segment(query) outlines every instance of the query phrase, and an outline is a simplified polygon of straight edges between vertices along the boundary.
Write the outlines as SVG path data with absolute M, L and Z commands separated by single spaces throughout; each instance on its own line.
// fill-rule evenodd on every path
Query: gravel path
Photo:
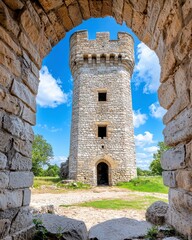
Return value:
M 145 211 L 143 210 L 124 209 L 122 210 L 98 209 L 91 208 L 85 207 L 74 206 L 66 207 L 58 207 L 61 205 L 68 205 L 80 203 L 93 200 L 106 199 L 118 199 L 116 198 L 124 199 L 139 198 L 146 195 L 158 197 L 163 199 L 167 199 L 167 194 L 149 193 L 136 192 L 132 192 L 126 189 L 121 189 L 114 187 L 98 187 L 88 190 L 82 190 L 70 191 L 65 193 L 59 194 L 43 193 L 45 194 L 32 194 L 31 207 L 39 209 L 42 207 L 40 206 L 52 205 L 56 208 L 57 214 L 62 215 L 84 221 L 88 229 L 92 226 L 98 223 L 111 219 L 115 218 L 126 217 L 135 219 L 140 220 L 145 220 Z

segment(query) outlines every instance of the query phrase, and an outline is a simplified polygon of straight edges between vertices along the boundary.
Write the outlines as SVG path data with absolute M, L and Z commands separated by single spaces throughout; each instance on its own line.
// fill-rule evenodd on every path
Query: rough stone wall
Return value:
M 131 75 L 134 63 L 133 48 L 133 40 L 131 36 L 125 33 L 118 33 L 118 40 L 109 40 L 109 33 L 97 33 L 96 40 L 88 40 L 87 31 L 75 32 L 71 38 L 71 59 L 70 63 L 74 78 L 73 116 L 72 121 L 71 148 L 69 160 L 69 176 L 83 182 L 97 186 L 97 167 L 98 163 L 103 161 L 107 163 L 109 168 L 109 184 L 113 185 L 121 181 L 127 181 L 136 176 L 135 147 L 134 142 L 132 110 L 132 104 L 130 82 Z M 102 138 L 98 136 L 98 125 L 107 125 L 107 137 Z M 98 101 L 98 93 L 106 90 L 107 96 L 107 101 Z M 105 159 L 108 155 L 113 160 L 114 164 L 109 160 Z
M 168 222 L 190 239 L 192 235 L 192 145 L 192 109 L 191 105 L 192 101 L 192 61 L 191 57 L 192 51 L 192 13 L 191 0 L 145 0 L 141 1 L 125 0 L 106 0 L 102 1 L 88 0 L 75 0 L 71 1 L 61 0 L 39 0 L 35 1 L 29 0 L 0 0 L 0 7 L 0 139 L 0 229 L 0 237 L 8 239 L 30 239 L 28 231 L 31 220 L 27 207 L 30 201 L 30 192 L 29 187 L 32 183 L 32 175 L 30 168 L 32 133 L 30 125 L 35 125 L 35 97 L 39 83 L 38 78 L 42 58 L 46 56 L 54 45 L 65 36 L 66 32 L 78 25 L 85 19 L 92 17 L 103 17 L 108 15 L 114 17 L 118 23 L 125 21 L 138 37 L 142 41 L 157 53 L 161 66 L 161 85 L 159 89 L 159 98 L 161 106 L 168 110 L 163 120 L 166 126 L 164 131 L 165 141 L 173 148 L 162 158 L 162 164 L 165 171 L 163 175 L 165 183 L 170 187 L 169 199 L 170 198 Z

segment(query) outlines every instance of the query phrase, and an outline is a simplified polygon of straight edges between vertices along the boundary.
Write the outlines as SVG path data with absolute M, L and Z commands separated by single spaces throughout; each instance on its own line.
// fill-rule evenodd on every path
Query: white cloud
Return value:
M 41 70 L 40 71 L 40 81 L 38 93 L 37 98 L 37 104 L 38 104 L 42 107 L 49 107 L 54 108 L 61 104 L 66 103 L 67 103 L 68 99 L 68 94 L 64 93 L 61 88 L 61 85 L 60 87 L 61 82 L 59 79 L 57 80 L 52 76 L 47 67 L 48 66 L 43 66 Z
M 65 162 L 67 159 L 67 157 L 65 156 L 54 156 L 52 160 L 51 159 L 51 164 L 57 164 L 60 168 L 61 163 Z
M 144 150 L 145 152 L 153 154 L 157 152 L 159 148 L 160 147 L 155 146 L 151 146 L 151 147 L 144 148 Z
M 137 167 L 142 168 L 140 169 L 145 169 L 145 170 L 149 169 L 150 163 L 152 162 L 153 158 L 153 154 L 140 153 L 136 153 L 136 157 Z
M 137 128 L 141 126 L 142 125 L 144 125 L 147 119 L 147 115 L 145 114 L 143 114 L 139 111 L 141 110 L 135 110 L 137 111 L 133 111 L 133 123 L 135 128 Z
M 154 103 L 149 106 L 150 114 L 151 116 L 155 118 L 159 118 L 162 119 L 162 118 L 166 112 L 166 110 L 160 106 L 158 102 L 156 102 Z
M 138 86 L 142 83 L 144 83 L 143 93 L 152 93 L 156 92 L 159 86 L 160 78 L 160 67 L 159 60 L 155 52 L 148 48 L 144 43 L 141 43 L 137 45 L 138 61 L 134 69 L 134 77 L 133 81 L 134 81 L 136 86 Z
M 149 145 L 154 142 L 153 139 L 153 134 L 147 131 L 145 131 L 144 134 L 139 134 L 134 136 L 135 138 L 135 143 L 137 147 L 142 147 L 146 145 Z
M 50 127 L 45 124 L 37 124 L 37 128 L 38 127 L 42 129 L 46 130 L 50 132 L 57 132 L 62 131 L 62 128 L 57 128 L 53 126 Z

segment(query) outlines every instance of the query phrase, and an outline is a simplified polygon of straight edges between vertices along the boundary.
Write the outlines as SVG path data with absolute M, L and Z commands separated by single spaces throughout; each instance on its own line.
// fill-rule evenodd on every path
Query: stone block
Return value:
M 31 158 L 32 147 L 32 143 L 28 141 L 24 141 L 19 139 L 14 139 L 13 144 L 13 149 L 19 152 L 23 155 L 27 157 Z
M 6 172 L 1 171 L 0 174 L 0 189 L 3 189 L 8 187 L 9 183 L 9 174 L 10 173 Z
M 59 6 L 63 5 L 63 1 L 61 0 L 41 0 L 39 1 L 44 10 L 47 12 L 56 8 L 61 7 Z
M 21 33 L 19 37 L 19 40 L 21 44 L 26 51 L 29 55 L 32 61 L 37 65 L 38 69 L 42 68 L 41 67 L 41 64 L 42 60 L 37 50 L 32 43 L 31 43 L 29 38 L 22 32 Z
M 6 191 L 5 194 L 7 201 L 7 208 L 13 208 L 20 207 L 22 206 L 23 194 L 22 190 L 16 190 L 12 191 Z
M 7 156 L 4 154 L 0 152 L 0 169 L 5 169 L 7 164 Z
M 30 225 L 29 227 L 25 228 L 18 232 L 12 235 L 12 236 L 11 240 L 22 240 L 20 239 L 24 240 L 26 239 L 29 240 L 34 240 L 34 238 L 36 231 L 34 224 Z
M 0 83 L 3 87 L 8 88 L 11 86 L 13 80 L 12 79 L 11 73 L 6 69 L 2 66 L 0 64 L 0 70 L 1 74 Z
M 57 10 L 57 14 L 61 20 L 63 24 L 65 29 L 67 30 L 65 31 L 68 31 L 73 28 L 73 24 L 71 18 L 70 19 L 69 14 L 66 6 L 64 6 L 66 5 L 62 6 Z
M 176 183 L 176 172 L 174 171 L 163 171 L 162 175 L 164 184 L 165 185 L 169 187 L 175 188 L 177 186 Z
M 11 93 L 20 99 L 34 111 L 36 111 L 36 104 L 35 97 L 25 85 L 15 80 L 14 81 L 11 89 Z
M 166 109 L 169 109 L 171 105 L 172 105 L 175 100 L 176 96 L 176 94 L 174 86 L 173 78 L 169 78 L 167 81 L 161 84 L 158 90 L 159 101 L 161 106 Z
M 186 162 L 188 167 L 191 168 L 192 168 L 192 141 L 191 141 L 187 144 L 186 145 Z
M 94 17 L 101 16 L 102 6 L 102 5 L 101 1 L 97 1 L 91 0 L 90 2 L 89 0 L 89 5 L 90 13 L 91 17 Z
M 190 139 L 191 139 L 192 135 L 192 109 L 185 109 L 173 120 L 167 124 L 167 125 L 163 132 L 165 140 L 165 143 L 168 145 L 175 145 L 180 142 Z
M 31 196 L 31 190 L 27 188 L 26 187 L 23 191 L 23 206 L 28 206 L 30 204 Z
M 59 16 L 56 15 L 55 12 L 52 11 L 48 13 L 48 17 L 52 24 L 54 28 L 58 38 L 59 41 L 61 39 L 65 36 L 66 32 L 63 24 L 60 24 L 61 20 L 61 17 L 59 20 Z
M 12 143 L 12 138 L 11 134 L 8 133 L 1 130 L 0 131 L 0 151 L 4 152 L 8 152 L 10 150 Z
M 0 211 L 0 220 L 3 219 L 9 219 L 11 221 L 14 219 L 17 214 L 19 210 L 19 208 L 9 208 L 11 209 L 7 209 L 3 211 Z
M 34 126 L 36 123 L 36 115 L 31 109 L 24 105 L 22 114 L 22 118 L 27 122 Z
M 82 22 L 82 17 L 80 9 L 79 11 L 79 6 L 77 1 L 75 0 L 73 0 L 68 6 L 68 8 L 69 16 L 72 21 L 74 26 L 77 26 L 81 24 Z
M 31 187 L 33 183 L 33 173 L 31 172 L 10 172 L 9 188 L 14 189 L 20 188 L 24 188 Z
M 181 65 L 176 72 L 174 77 L 175 83 L 175 85 L 176 93 L 178 97 L 182 97 L 185 94 L 187 94 L 187 80 L 186 71 Z
M 10 95 L 12 94 L 6 93 L 4 91 L 4 95 L 0 94 L 0 108 L 4 109 L 7 112 L 17 115 L 19 115 L 21 111 L 22 105 L 22 104 L 19 100 L 19 99 L 14 96 Z
M 5 4 L 8 6 L 13 10 L 19 10 L 23 8 L 24 6 L 24 4 L 19 0 L 13 0 L 15 1 L 9 0 L 4 0 Z
M 112 10 L 112 14 L 117 22 L 118 24 L 122 24 L 123 20 L 122 18 L 123 14 L 123 10 L 124 0 L 115 0 L 113 1 Z
M 131 27 L 131 23 L 132 21 L 130 16 L 132 16 L 133 12 L 132 8 L 129 2 L 127 0 L 126 2 L 125 0 L 124 5 L 123 20 L 125 21 L 127 26 L 130 27 Z
M 0 211 L 7 209 L 7 199 L 5 194 L 4 193 L 0 193 Z
M 146 24 L 145 24 L 147 20 L 147 17 L 141 13 L 137 12 L 138 11 L 133 11 L 132 23 L 132 27 L 131 27 L 132 29 L 139 38 L 142 39 L 143 35 L 144 31 L 145 33 L 146 28 Z
M 0 37 L 5 43 L 9 45 L 12 50 L 18 55 L 21 55 L 21 49 L 19 45 L 15 42 L 11 36 L 4 28 L 0 26 L 0 30 L 1 34 Z
M 8 68 L 10 72 L 12 72 L 15 76 L 19 77 L 21 73 L 21 66 L 20 62 L 14 52 L 9 49 L 4 42 L 0 40 L 0 63 L 4 66 Z
M 174 54 L 172 49 L 170 48 L 165 50 L 165 54 L 163 58 L 163 61 L 161 61 L 161 77 L 160 81 L 163 82 L 167 80 L 168 78 L 173 72 L 176 62 Z
M 178 170 L 176 175 L 176 179 L 177 185 L 178 187 L 187 191 L 192 192 L 192 170 Z
M 185 147 L 184 145 L 180 145 L 178 146 L 168 150 L 162 154 L 161 161 L 161 165 L 164 170 L 174 170 L 187 167 L 186 166 L 185 157 Z
M 15 170 L 24 171 L 31 170 L 32 166 L 32 160 L 29 158 L 22 156 L 20 153 L 16 152 L 14 156 L 11 160 L 10 167 L 11 170 Z
M 168 110 L 164 116 L 163 119 L 163 123 L 166 125 L 167 124 L 174 118 L 189 105 L 190 101 L 189 99 L 189 95 L 187 91 L 186 94 L 182 95 L 181 97 L 177 98 L 176 99 L 172 105 Z
M 32 214 L 30 213 L 30 209 L 27 207 L 23 207 L 22 209 L 21 207 L 16 217 L 13 221 L 11 226 L 10 233 L 12 234 L 17 232 L 23 230 L 23 229 L 28 227 L 31 226 L 32 222 Z
M 191 36 L 192 32 L 192 18 L 191 20 L 181 31 L 178 37 L 178 40 L 176 45 L 174 49 L 174 54 L 177 60 L 182 61 L 189 53 L 192 48 L 192 40 Z
M 30 70 L 25 68 L 24 70 L 23 68 L 22 74 L 22 78 L 24 82 L 29 88 L 32 92 L 33 93 L 36 95 L 38 91 L 39 82 L 40 82 L 38 78 L 35 76 L 34 75 Z
M 3 2 L 4 1 L 0 1 L 0 10 L 1 14 L 0 19 L 1 25 L 6 29 L 10 31 L 17 37 L 19 33 L 20 29 L 16 21 L 14 21 L 9 12 L 7 7 L 6 6 Z
M 182 11 L 184 20 L 188 17 L 187 16 L 191 14 L 192 13 L 191 4 L 192 6 L 192 1 L 190 0 L 186 0 L 182 7 Z
M 155 202 L 151 205 L 150 206 L 147 210 L 145 216 L 146 216 L 146 220 L 151 223 L 157 225 L 163 225 L 165 222 L 167 212 L 168 208 L 168 204 L 162 201 L 157 201 Z
M 5 239 L 9 240 L 13 240 L 12 239 L 8 239 L 6 236 L 8 235 L 11 223 L 9 219 L 0 219 L 0 239 L 2 239 L 7 240 Z
M 86 20 L 90 18 L 90 15 L 89 4 L 88 0 L 78 0 L 78 1 L 82 15 L 83 19 Z M 103 5 L 104 3 L 105 2 L 108 0 L 104 0 Z

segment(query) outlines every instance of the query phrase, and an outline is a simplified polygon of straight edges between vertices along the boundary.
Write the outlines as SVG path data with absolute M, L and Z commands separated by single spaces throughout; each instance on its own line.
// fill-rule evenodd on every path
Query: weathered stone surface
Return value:
M 22 209 L 21 207 L 16 217 L 13 221 L 11 226 L 10 233 L 12 234 L 21 230 L 30 226 L 31 226 L 32 222 L 32 216 L 30 212 L 30 209 L 27 207 L 23 207 Z
M 1 170 L 0 175 L 0 187 L 1 189 L 6 188 L 8 187 L 9 181 L 9 173 L 7 172 L 2 172 Z
M 188 167 L 192 168 L 192 141 L 190 141 L 186 146 L 186 162 Z
M 115 219 L 109 220 L 94 226 L 90 229 L 89 234 L 89 239 L 92 240 L 96 239 L 103 240 L 120 240 L 131 239 L 135 238 L 144 237 L 152 226 L 150 223 L 143 221 L 139 221 L 127 218 L 118 218 L 120 219 Z
M 174 77 L 175 83 L 175 85 L 176 93 L 178 97 L 182 97 L 184 94 L 188 94 L 187 91 L 187 82 L 186 69 L 185 71 L 184 67 L 180 66 L 176 72 Z
M 186 17 L 192 13 L 191 4 L 192 4 L 191 0 L 186 0 L 182 7 L 183 17 L 184 19 L 188 18 Z
M 23 190 L 23 206 L 28 206 L 30 204 L 31 196 L 31 190 L 27 188 Z
M 186 109 L 180 113 L 175 119 L 168 123 L 166 127 L 163 132 L 165 140 L 165 143 L 168 145 L 175 145 L 180 142 L 184 141 L 191 138 L 192 134 L 192 109 Z
M 112 3 L 113 5 L 112 1 L 108 0 L 103 0 L 102 12 L 101 13 L 102 17 L 109 16 L 113 15 L 112 14 Z
M 83 19 L 85 19 L 85 20 L 90 18 L 90 15 L 89 4 L 88 0 L 78 0 L 79 6 L 80 4 L 80 8 L 82 15 Z
M 117 22 L 117 23 L 122 24 L 122 22 L 123 18 L 122 20 L 123 10 L 124 0 L 114 0 L 113 2 L 112 9 L 112 13 Z
M 7 239 L 5 237 L 8 235 L 10 227 L 11 221 L 10 223 L 9 219 L 0 219 L 0 239 Z M 12 240 L 11 238 L 10 240 Z
M 19 139 L 14 139 L 13 144 L 13 149 L 14 149 L 19 152 L 23 155 L 30 158 L 31 157 L 32 147 L 32 143 L 28 141 L 23 141 Z
M 39 79 L 36 77 L 34 75 L 29 69 L 23 69 L 22 74 L 22 78 L 24 82 L 29 88 L 32 92 L 33 93 L 36 95 L 38 90 L 39 83 Z
M 17 55 L 21 55 L 21 49 L 19 45 L 14 41 L 13 40 L 11 36 L 9 34 L 4 28 L 0 26 L 0 31 L 1 33 L 0 38 L 7 44 L 8 44 Z
M 47 12 L 56 8 L 60 7 L 63 3 L 63 1 L 61 0 L 39 0 L 40 3 L 46 12 Z
M 20 76 L 21 72 L 21 65 L 19 60 L 16 56 L 13 51 L 12 51 L 6 46 L 4 42 L 0 40 L 0 63 L 6 67 L 16 76 Z
M 7 156 L 4 154 L 0 152 L 0 169 L 5 169 L 5 168 L 7 164 Z
M 0 1 L 0 13 L 1 11 L 0 19 L 1 25 L 6 29 L 10 31 L 17 37 L 19 33 L 19 27 L 16 21 L 14 21 L 12 17 L 11 17 L 7 7 L 6 6 L 3 2 L 4 1 Z
M 174 170 L 187 167 L 186 166 L 185 157 L 185 147 L 184 145 L 180 145 L 176 147 L 168 150 L 162 154 L 161 161 L 161 165 L 164 170 Z
M 95 16 L 101 15 L 102 7 L 102 2 L 99 0 L 100 1 L 91 0 L 90 2 L 89 0 L 90 14 L 92 17 L 97 17 Z
M 0 88 L 0 108 L 4 109 L 7 112 L 17 115 L 19 115 L 21 111 L 22 105 L 22 104 L 19 100 L 19 99 L 14 96 L 11 95 L 11 94 L 3 92 Z
M 13 0 L 15 1 L 9 0 L 4 0 L 5 4 L 8 6 L 13 10 L 15 10 L 22 9 L 24 5 L 20 0 Z
M 34 238 L 36 230 L 33 224 L 29 226 L 30 227 L 25 228 L 22 230 L 12 235 L 12 238 L 9 240 L 22 240 L 20 239 L 24 240 L 26 239 L 29 240 L 34 240 Z
M 61 24 L 61 19 L 59 19 L 59 17 L 55 14 L 56 13 L 52 11 L 48 13 L 48 17 L 54 28 L 57 35 L 58 39 L 62 39 L 65 36 L 66 32 L 63 24 Z
M 1 74 L 0 83 L 1 85 L 7 88 L 9 88 L 12 82 L 12 77 L 9 71 L 2 66 L 0 64 L 0 70 Z
M 163 171 L 162 175 L 163 179 L 164 186 L 165 185 L 169 187 L 175 188 L 177 186 L 176 179 L 176 172 L 174 171 Z
M 79 6 L 77 1 L 75 0 L 73 0 L 68 6 L 68 8 L 69 16 L 72 21 L 74 26 L 76 26 L 80 24 L 81 24 L 82 20 L 81 10 L 80 12 L 79 7 Z
M 18 188 L 22 188 L 31 187 L 33 183 L 33 173 L 31 172 L 10 172 L 9 188 L 14 189 Z
M 178 187 L 186 190 L 190 192 L 192 192 L 192 170 L 178 170 L 176 175 L 176 179 L 177 185 Z
M 123 20 L 125 21 L 127 26 L 130 27 L 131 27 L 132 21 L 131 17 L 133 13 L 132 7 L 131 6 L 129 2 L 127 0 L 126 2 L 125 0 L 124 5 Z
M 192 32 L 192 18 L 191 20 L 188 24 L 188 25 L 183 28 L 179 36 L 179 38 L 176 45 L 174 49 L 174 53 L 176 58 L 181 61 L 186 57 L 192 48 L 192 40 L 191 36 Z
M 36 111 L 36 104 L 35 97 L 25 85 L 15 80 L 14 81 L 11 89 L 11 93 L 16 96 L 20 99 L 34 111 Z
M 163 225 L 165 222 L 167 212 L 168 208 L 168 204 L 162 201 L 156 201 L 158 202 L 154 202 L 147 210 L 145 216 L 146 216 L 146 220 L 152 223 L 152 224 L 159 225 Z
M 187 93 L 178 98 L 177 97 L 173 104 L 168 110 L 164 116 L 163 119 L 163 123 L 166 124 L 167 124 L 173 119 L 183 110 L 188 106 L 190 102 L 189 98 L 189 94 L 187 91 Z
M 11 160 L 10 167 L 11 170 L 17 170 L 24 171 L 31 170 L 32 166 L 32 160 L 29 158 L 23 156 L 19 153 L 16 152 L 14 156 Z
M 32 125 L 35 125 L 36 123 L 36 116 L 35 114 L 31 109 L 24 105 L 22 114 L 22 118 L 26 121 Z
M 40 215 L 37 215 L 37 219 L 39 219 L 42 221 L 42 225 L 45 227 L 51 237 L 58 234 L 58 230 L 59 228 L 59 233 L 62 237 L 63 239 L 70 240 L 76 239 L 87 240 L 88 236 L 87 230 L 85 225 L 84 222 L 73 219 L 68 218 L 60 216 L 53 214 L 44 214 Z
M 12 143 L 12 136 L 8 133 L 1 130 L 0 133 L 0 151 L 4 152 L 8 152 L 10 150 Z
M 66 30 L 67 31 L 68 31 L 73 28 L 73 24 L 71 19 L 70 19 L 68 11 L 66 6 L 65 5 L 61 7 L 57 10 L 57 13 L 59 17 L 60 18 L 62 23 L 63 23 L 64 27 Z
M 23 196 L 22 190 L 16 190 L 12 191 L 6 191 L 5 194 L 7 202 L 7 208 L 13 208 L 20 207 L 22 206 Z
M 159 101 L 161 106 L 166 109 L 169 109 L 170 107 L 173 103 L 176 97 L 176 94 L 174 86 L 173 78 L 169 78 L 167 81 L 161 84 L 158 90 Z
M 0 193 L 0 211 L 7 209 L 7 199 L 4 193 Z

